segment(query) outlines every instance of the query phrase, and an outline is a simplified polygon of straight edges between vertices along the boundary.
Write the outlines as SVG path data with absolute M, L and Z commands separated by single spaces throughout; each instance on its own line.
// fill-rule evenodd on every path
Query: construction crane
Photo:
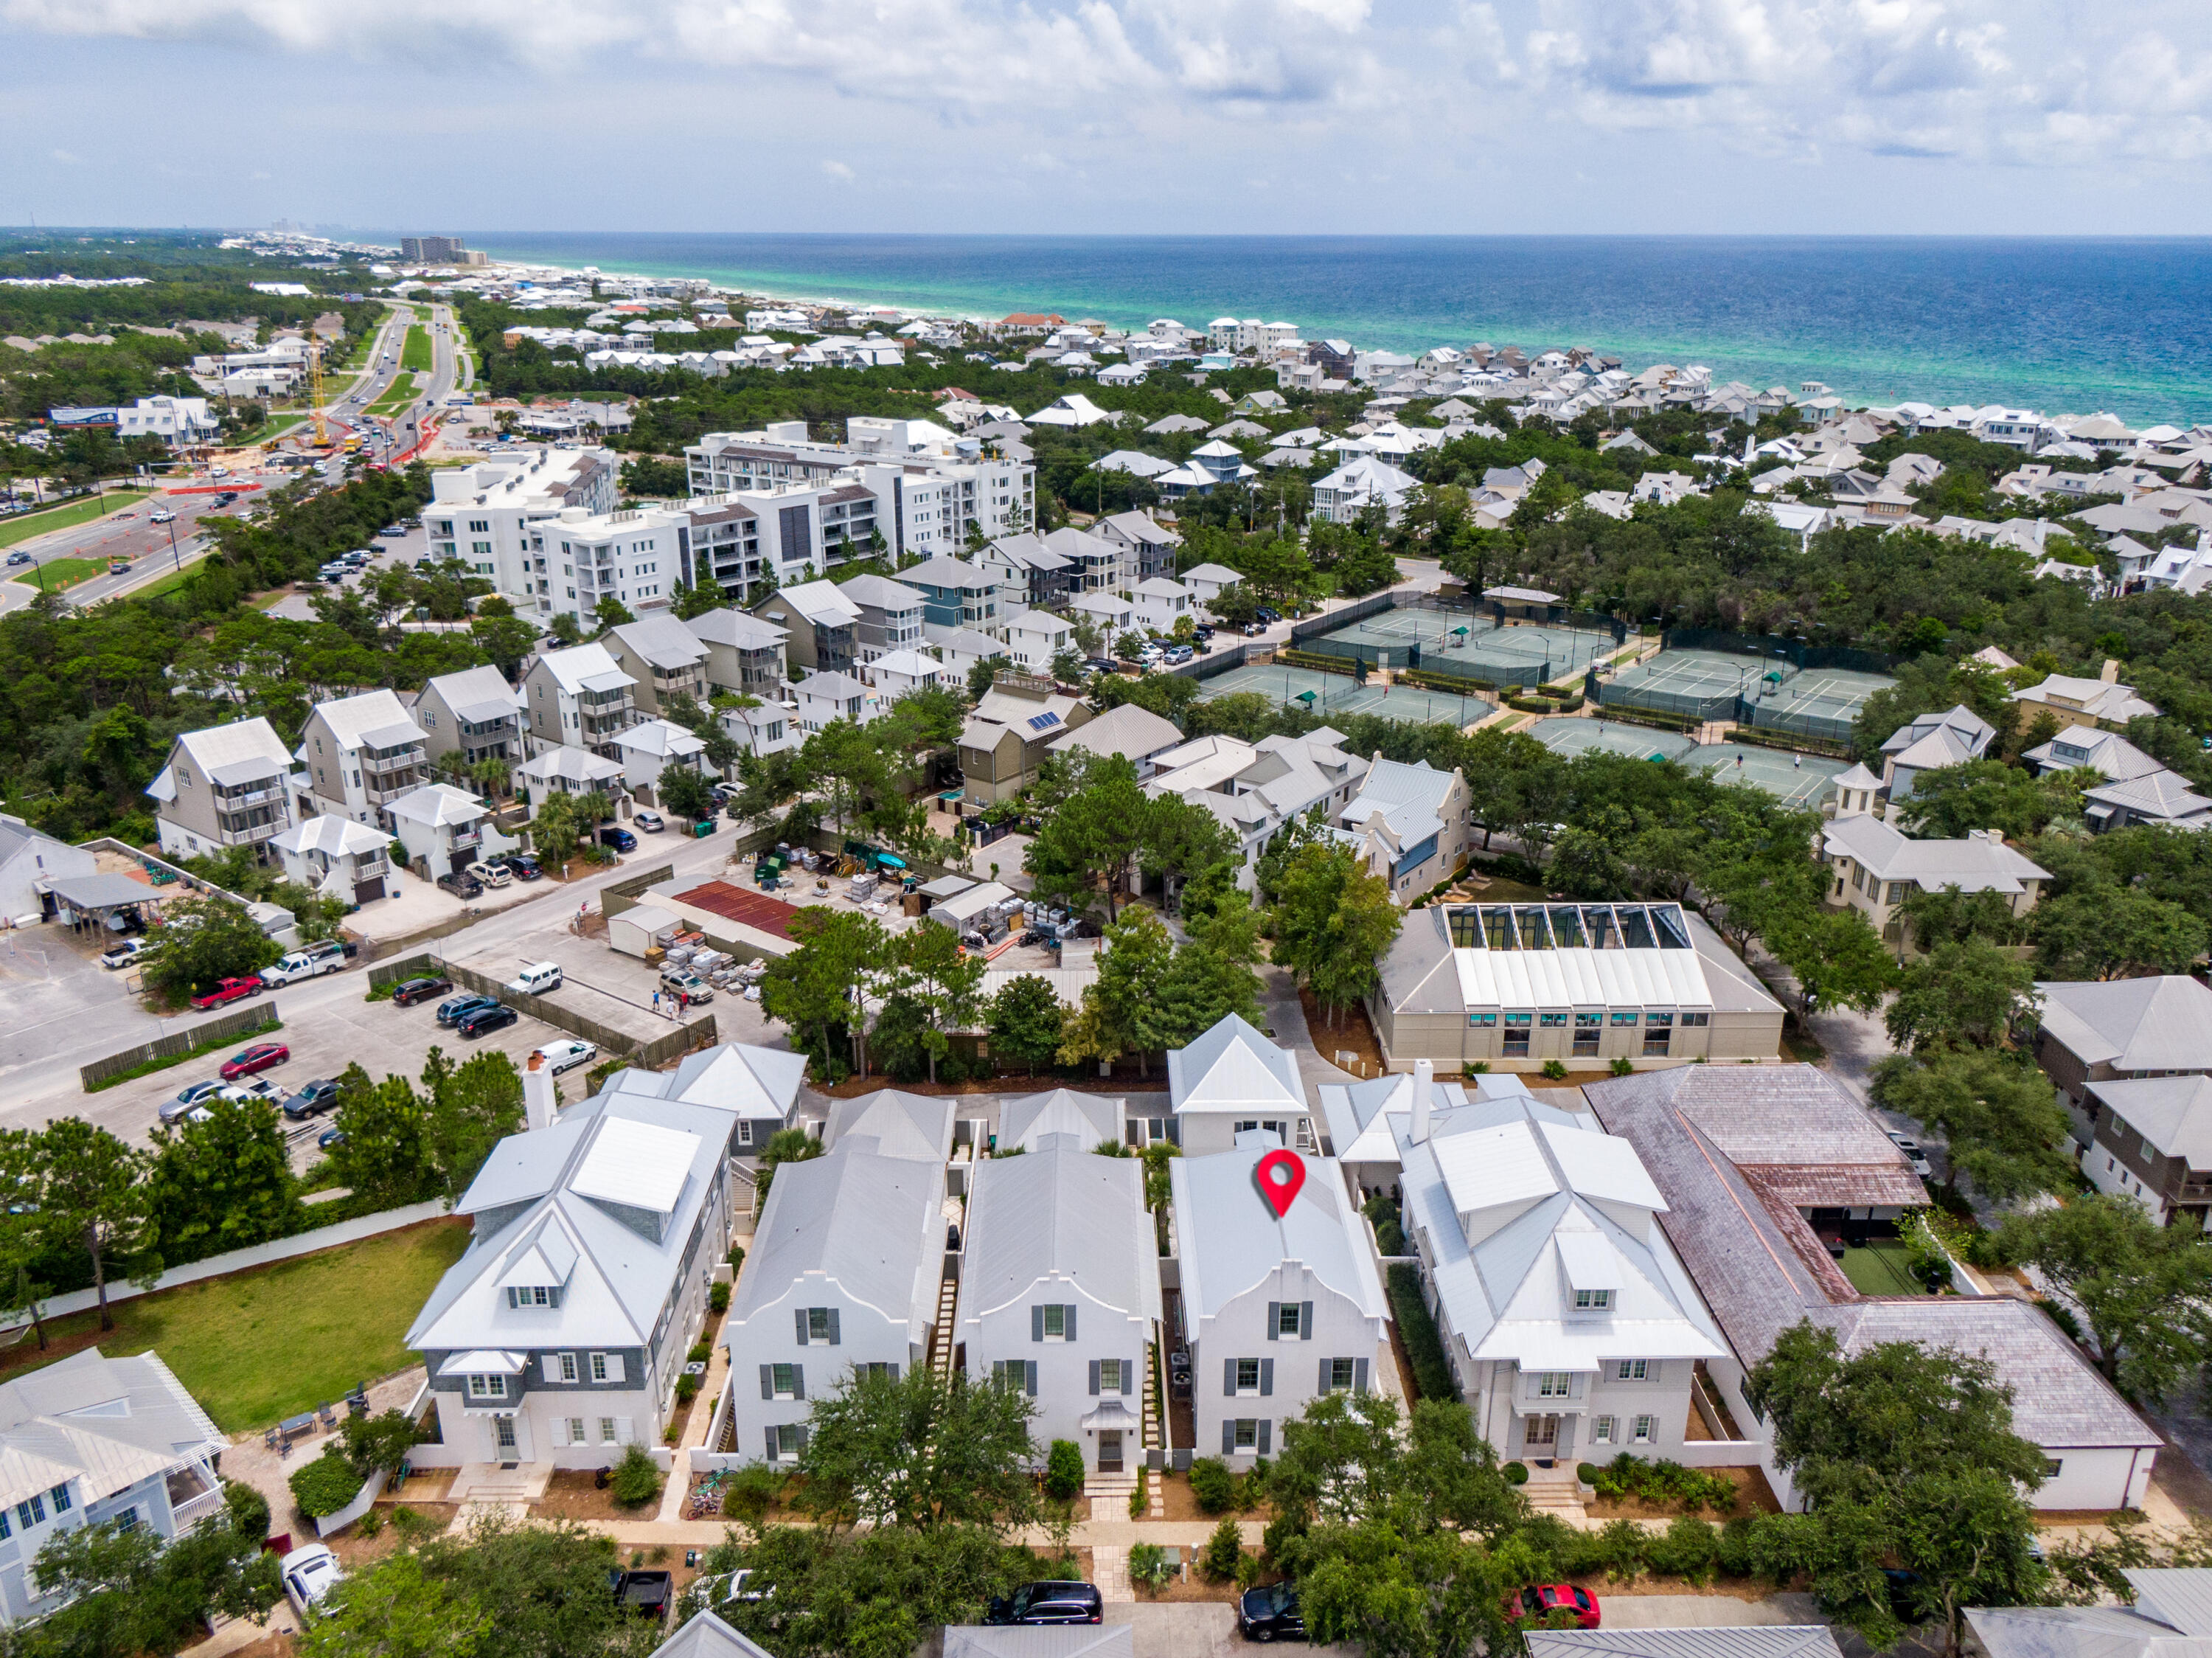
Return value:
M 311 336 L 307 360 L 307 367 L 315 445 L 319 448 L 328 443 L 324 406 L 325 395 L 321 362 L 323 345 L 321 339 Z

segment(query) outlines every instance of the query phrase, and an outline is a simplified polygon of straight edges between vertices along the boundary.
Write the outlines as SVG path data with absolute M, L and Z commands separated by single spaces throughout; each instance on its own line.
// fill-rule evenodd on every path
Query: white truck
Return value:
M 276 963 L 260 971 L 261 981 L 272 988 L 342 970 L 345 964 L 344 945 L 335 940 L 324 940 L 287 954 Z

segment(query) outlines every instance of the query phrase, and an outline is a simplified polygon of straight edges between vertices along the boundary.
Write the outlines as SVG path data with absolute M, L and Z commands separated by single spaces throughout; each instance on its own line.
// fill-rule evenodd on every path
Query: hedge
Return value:
M 311 1520 L 319 1519 L 344 1509 L 358 1495 L 363 1481 L 335 1442 L 326 1447 L 320 1457 L 293 1472 L 287 1483 L 301 1513 Z
M 1422 1296 L 1419 1271 L 1411 1264 L 1401 1262 L 1389 1268 L 1387 1292 L 1414 1374 L 1415 1388 L 1418 1398 L 1452 1400 L 1458 1397 L 1437 1329 Z

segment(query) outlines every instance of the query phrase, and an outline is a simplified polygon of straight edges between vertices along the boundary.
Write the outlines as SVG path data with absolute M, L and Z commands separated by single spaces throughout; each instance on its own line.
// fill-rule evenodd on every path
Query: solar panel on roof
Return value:
M 1030 718 L 1028 724 L 1034 731 L 1049 728 L 1060 722 L 1060 716 L 1056 712 L 1047 712 Z

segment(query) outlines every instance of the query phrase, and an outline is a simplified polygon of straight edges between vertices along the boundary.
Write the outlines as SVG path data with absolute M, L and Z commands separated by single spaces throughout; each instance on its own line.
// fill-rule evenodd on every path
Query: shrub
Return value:
M 696 1396 L 700 1389 L 700 1377 L 687 1371 L 679 1375 L 676 1382 L 675 1395 L 677 1402 L 680 1405 L 689 1405 Z
M 225 1479 L 222 1482 L 227 1511 L 234 1530 L 240 1536 L 257 1541 L 268 1537 L 271 1514 L 269 1500 L 256 1488 L 236 1480 Z
M 385 1516 L 382 1511 L 372 1505 L 359 1518 L 356 1523 L 360 1535 L 368 1539 L 373 1539 L 380 1534 L 385 1523 Z
M 410 1544 L 416 1543 L 446 1528 L 448 1522 L 442 1518 L 431 1516 L 417 1509 L 401 1504 L 394 1508 L 390 1517 L 393 1528 Z
M 765 1463 L 750 1463 L 738 1470 L 723 1488 L 722 1511 L 725 1516 L 756 1523 L 764 1517 L 782 1491 L 787 1477 Z
M 1233 1573 L 1239 1593 L 1249 1589 L 1255 1583 L 1261 1570 L 1261 1563 L 1256 1554 L 1239 1554 Z
M 640 1444 L 630 1444 L 611 1473 L 610 1490 L 614 1500 L 623 1507 L 636 1508 L 658 1497 L 662 1486 L 662 1474 L 649 1452 Z
M 1177 1569 L 1177 1563 L 1170 1560 L 1165 1549 L 1158 1545 L 1141 1543 L 1131 1545 L 1127 1569 L 1132 1581 L 1156 1593 L 1172 1579 Z
M 1136 1472 L 1136 1483 L 1129 1498 L 1128 1509 L 1131 1519 L 1144 1519 L 1150 1512 L 1149 1478 L 1150 1469 L 1140 1463 Z
M 1190 1466 L 1188 1477 L 1194 1498 L 1201 1512 L 1210 1515 L 1223 1514 L 1234 1505 L 1236 1498 L 1236 1481 L 1224 1462 L 1217 1458 L 1195 1459 Z
M 1511 1485 L 1519 1486 L 1526 1484 L 1529 1477 L 1529 1471 L 1525 1464 L 1516 1461 L 1504 1464 L 1501 1471 L 1507 1483 Z
M 710 1286 L 708 1296 L 708 1306 L 711 1312 L 718 1315 L 726 1312 L 731 1300 L 731 1286 L 726 1283 L 717 1282 Z
M 1419 1271 L 1411 1262 L 1400 1262 L 1388 1269 L 1387 1293 L 1413 1370 L 1416 1392 L 1419 1399 L 1455 1399 L 1458 1396 L 1435 1322 L 1422 1296 Z
M 1751 1575 L 1764 1577 L 1778 1586 L 1785 1586 L 1814 1567 L 1820 1542 L 1817 1522 L 1808 1514 L 1762 1514 L 1753 1520 L 1748 1535 Z
M 287 1483 L 301 1513 L 312 1521 L 338 1512 L 353 1501 L 364 1482 L 336 1442 L 331 1442 L 318 1459 L 294 1471 Z
M 1081 1493 L 1085 1481 L 1085 1470 L 1081 1448 L 1075 1442 L 1056 1438 L 1050 1443 L 1044 1477 L 1044 1486 L 1047 1495 L 1057 1501 L 1070 1501 Z
M 1644 1574 L 1649 1560 L 1653 1538 L 1637 1521 L 1621 1517 L 1608 1522 L 1595 1535 L 1598 1563 L 1615 1580 L 1626 1580 Z
M 1611 1074 L 1615 1076 L 1626 1076 L 1632 1074 L 1634 1069 L 1632 1061 L 1626 1058 L 1614 1058 L 1610 1065 Z
M 1403 1256 L 1409 1253 L 1399 1216 L 1398 1207 L 1386 1195 L 1379 1193 L 1369 1199 L 1364 1206 L 1364 1211 L 1372 1222 L 1382 1254 L 1386 1257 Z
M 1463 1074 L 1469 1078 L 1478 1077 L 1487 1073 L 1489 1070 L 1489 1061 L 1480 1061 L 1468 1062 L 1463 1064 Z
M 703 1339 L 694 1344 L 687 1354 L 687 1362 L 703 1363 L 710 1359 L 710 1344 Z
M 1582 1484 L 1594 1485 L 1598 1482 L 1601 1471 L 1597 1465 L 1586 1461 L 1578 1464 L 1577 1471 L 1577 1478 Z
M 1565 1079 L 1568 1074 L 1567 1067 L 1560 1059 L 1552 1058 L 1546 1061 L 1541 1068 L 1541 1075 L 1547 1079 L 1557 1081 Z
M 728 1253 L 726 1259 L 734 1273 L 742 1267 L 746 1253 L 744 1246 L 733 1246 Z
M 1243 1555 L 1238 1521 L 1225 1517 L 1219 1522 L 1202 1548 L 1201 1568 L 1206 1576 L 1217 1582 L 1231 1580 L 1237 1576 Z
M 1656 1574 L 1679 1577 L 1702 1588 L 1717 1575 L 1720 1557 L 1720 1537 L 1717 1529 L 1705 1521 L 1685 1516 L 1674 1519 L 1665 1533 L 1651 1539 L 1648 1552 L 1650 1568 Z
M 1718 1534 L 1717 1557 L 1721 1570 L 1730 1576 L 1749 1576 L 1753 1570 L 1753 1516 L 1744 1515 L 1732 1518 L 1724 1523 Z

